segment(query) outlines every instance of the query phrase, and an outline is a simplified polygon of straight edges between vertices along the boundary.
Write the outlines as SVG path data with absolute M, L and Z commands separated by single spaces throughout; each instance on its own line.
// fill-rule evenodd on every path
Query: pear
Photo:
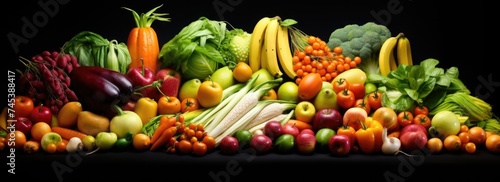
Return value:
M 337 95 L 332 88 L 326 87 L 328 88 L 322 88 L 320 91 L 313 100 L 313 104 L 317 110 L 319 110 L 327 108 L 331 108 L 337 110 L 339 109 L 339 107 L 337 103 Z
M 219 84 L 224 89 L 232 85 L 234 85 L 235 81 L 233 74 L 233 71 L 227 66 L 225 66 L 218 69 L 211 75 L 211 79 Z
M 193 78 L 183 83 L 179 91 L 179 100 L 183 100 L 186 98 L 197 98 L 197 96 L 198 88 L 199 88 L 201 84 L 201 80 L 197 78 Z
M 265 68 L 261 68 L 252 74 L 252 78 L 258 75 L 260 76 L 257 78 L 252 86 L 253 88 L 261 83 L 271 80 L 275 79 L 271 73 Z

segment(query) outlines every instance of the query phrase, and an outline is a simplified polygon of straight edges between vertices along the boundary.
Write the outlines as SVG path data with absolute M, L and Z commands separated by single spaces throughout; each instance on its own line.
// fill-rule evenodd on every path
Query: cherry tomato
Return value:
M 198 100 L 195 98 L 186 98 L 181 101 L 181 112 L 193 111 L 199 109 L 200 106 Z
M 431 120 L 427 115 L 423 114 L 417 114 L 419 115 L 415 115 L 415 117 L 413 119 L 413 123 L 422 125 L 423 126 L 427 129 L 429 129 L 431 125 Z
M 415 116 L 419 114 L 421 114 L 428 115 L 428 111 L 429 112 L 427 107 L 422 105 L 421 105 L 414 107 L 413 113 L 414 115 Z
M 362 98 L 360 99 L 356 99 L 354 106 L 354 107 L 358 107 L 363 109 L 369 114 L 371 111 L 370 105 L 369 104 L 367 98 Z
M 201 156 L 206 154 L 208 150 L 207 145 L 205 143 L 201 142 L 194 142 L 192 147 L 192 151 L 194 155 Z
M 477 148 L 475 143 L 471 142 L 469 142 L 465 144 L 465 150 L 468 154 L 472 154 L 476 152 L 476 148 Z
M 189 140 L 185 139 L 187 140 L 182 140 L 177 143 L 177 147 L 176 147 L 178 152 L 182 154 L 188 154 L 192 152 L 192 147 L 193 145 Z
M 344 109 L 347 109 L 353 107 L 355 103 L 355 97 L 353 92 L 348 89 L 344 89 L 344 90 L 337 93 L 337 102 L 340 107 Z
M 403 111 L 399 113 L 397 119 L 398 117 L 398 124 L 402 127 L 404 127 L 413 123 L 413 120 L 414 118 L 412 113 L 408 111 Z
M 375 110 L 381 107 L 382 107 L 382 101 L 381 103 L 382 97 L 382 93 L 378 91 L 375 91 L 368 94 L 368 102 L 372 110 Z
M 433 153 L 438 153 L 442 151 L 443 147 L 443 141 L 439 138 L 433 138 L 429 139 L 426 145 L 429 150 Z
M 335 93 L 339 93 L 339 92 L 344 90 L 345 89 L 349 89 L 349 85 L 348 81 L 344 78 L 339 78 L 339 79 L 333 82 L 333 86 Z
M 215 147 L 215 138 L 210 136 L 207 136 L 203 137 L 203 138 L 201 142 L 205 143 L 207 147 L 207 152 L 212 151 Z
M 355 99 L 360 99 L 364 98 L 366 92 L 364 84 L 358 83 L 353 83 L 349 84 L 349 90 L 350 90 L 354 93 L 355 97 Z

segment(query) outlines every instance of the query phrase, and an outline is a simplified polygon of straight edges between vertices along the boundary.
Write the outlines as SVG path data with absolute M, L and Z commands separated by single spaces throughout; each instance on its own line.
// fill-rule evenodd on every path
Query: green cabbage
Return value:
M 206 78 L 214 72 L 220 67 L 225 66 L 226 64 L 219 50 L 222 41 L 225 37 L 227 30 L 225 22 L 210 20 L 205 17 L 201 17 L 184 28 L 172 39 L 163 45 L 159 54 L 160 68 L 164 68 L 168 67 L 174 69 L 182 74 L 183 80 L 187 80 L 195 78 L 202 80 Z

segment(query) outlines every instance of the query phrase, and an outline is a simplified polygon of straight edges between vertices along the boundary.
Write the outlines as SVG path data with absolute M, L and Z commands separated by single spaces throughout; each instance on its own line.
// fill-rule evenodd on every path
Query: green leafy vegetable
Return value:
M 251 34 L 247 32 L 242 29 L 237 28 L 228 31 L 225 37 L 222 42 L 220 51 L 223 57 L 225 62 L 231 65 L 235 65 L 238 62 L 244 62 L 248 63 L 249 48 L 250 44 Z
M 210 20 L 205 17 L 201 17 L 184 28 L 172 39 L 163 45 L 159 54 L 159 60 L 161 64 L 160 68 L 170 67 L 180 72 L 186 80 L 194 78 L 205 79 L 221 66 L 226 64 L 222 55 L 219 50 L 223 40 L 227 31 L 225 22 L 220 21 Z
M 390 107 L 397 111 L 407 111 L 412 109 L 417 104 L 426 106 L 431 110 L 440 104 L 441 104 L 448 94 L 459 92 L 470 94 L 470 92 L 458 77 L 458 70 L 456 67 L 452 67 L 445 71 L 443 68 L 436 67 L 440 61 L 430 58 L 423 61 L 418 65 L 399 65 L 397 69 L 390 72 L 386 77 L 379 74 L 374 74 L 368 75 L 368 80 L 379 85 L 379 89 L 383 91 L 382 98 L 382 104 L 385 106 Z

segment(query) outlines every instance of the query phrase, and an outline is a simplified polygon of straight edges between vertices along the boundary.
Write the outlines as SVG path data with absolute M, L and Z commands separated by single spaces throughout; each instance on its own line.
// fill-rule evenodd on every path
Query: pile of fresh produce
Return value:
M 0 122 L 0 150 L 12 148 L 29 153 L 43 152 L 51 154 L 86 151 L 87 155 L 105 152 L 132 150 L 202 156 L 215 151 L 228 155 L 236 154 L 243 145 L 262 155 L 271 152 L 309 154 L 316 152 L 330 153 L 337 156 L 345 156 L 352 153 L 364 154 L 409 155 L 415 150 L 429 150 L 433 152 L 464 152 L 472 154 L 479 150 L 487 150 L 493 153 L 500 153 L 500 122 L 493 112 L 490 104 L 473 95 L 459 78 L 459 67 L 441 68 L 438 60 L 430 58 L 414 64 L 409 38 L 403 33 L 395 34 L 383 25 L 369 22 L 362 25 L 352 24 L 333 30 L 328 40 L 322 40 L 295 27 L 296 21 L 279 17 L 264 17 L 256 23 L 252 32 L 227 26 L 227 22 L 202 17 L 188 24 L 168 42 L 160 45 L 151 24 L 156 20 L 169 22 L 164 13 L 155 13 L 160 6 L 140 15 L 130 8 L 123 8 L 132 12 L 137 26 L 131 30 L 126 43 L 106 39 L 95 32 L 82 31 L 63 45 L 61 52 L 45 51 L 28 59 L 20 57 L 25 69 L 16 70 L 21 74 L 19 86 L 21 90 L 3 110 Z

